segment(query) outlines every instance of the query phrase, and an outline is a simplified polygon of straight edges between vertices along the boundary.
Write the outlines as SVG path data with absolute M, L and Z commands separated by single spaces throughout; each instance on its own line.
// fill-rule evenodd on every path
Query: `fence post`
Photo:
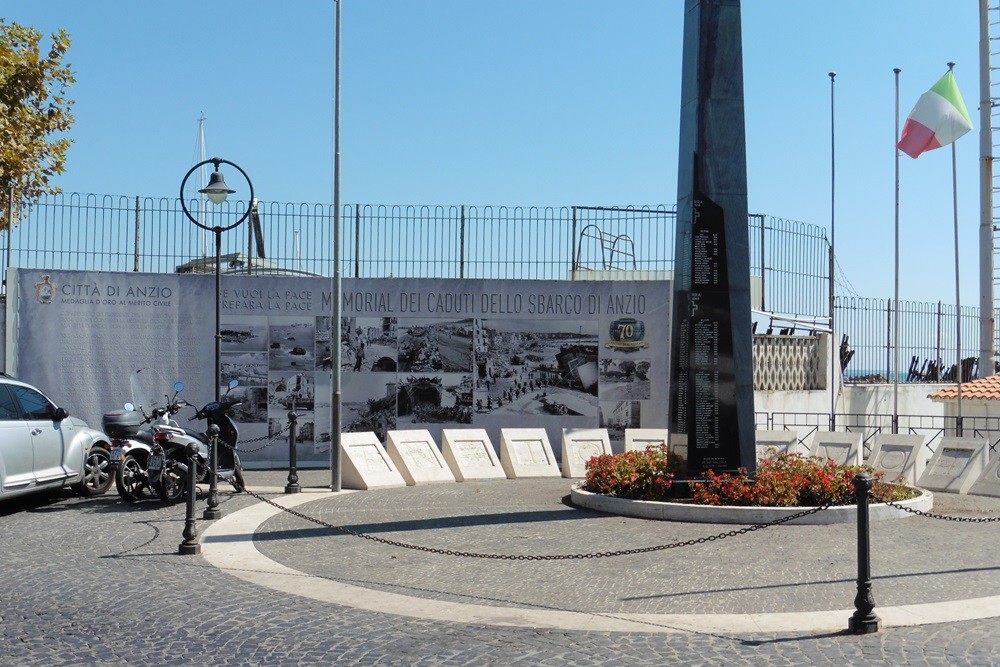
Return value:
M 578 259 L 575 248 L 577 231 L 577 206 L 571 206 L 571 228 L 570 251 L 571 278 L 575 279 L 578 266 Z
M 6 297 L 7 291 L 7 274 L 11 264 L 12 248 L 13 209 L 14 189 L 11 185 L 8 194 L 6 240 L 6 249 L 5 268 L 2 280 L 2 292 L 4 297 Z
M 360 277 L 360 251 L 361 209 L 360 204 L 355 204 L 355 263 L 354 277 L 356 278 Z
M 195 499 L 197 492 L 196 484 L 197 446 L 193 441 L 186 446 L 186 451 L 188 455 L 188 471 L 185 526 L 183 532 L 183 539 L 178 548 L 178 555 L 197 555 L 201 553 L 201 546 L 199 542 L 195 516 Z
M 872 590 L 870 563 L 869 522 L 869 495 L 872 484 L 872 478 L 868 473 L 862 472 L 856 475 L 854 480 L 857 510 L 857 542 L 858 564 L 857 592 L 854 602 L 856 611 L 849 620 L 849 631 L 855 634 L 868 634 L 878 632 L 882 621 L 874 612 L 875 602 Z
M 765 248 L 765 241 L 766 237 L 765 222 L 765 215 L 761 213 L 759 217 L 760 223 L 760 255 L 761 277 L 761 310 L 766 311 L 766 283 Z
M 134 246 L 134 261 L 133 272 L 139 272 L 140 236 L 140 200 L 139 196 L 135 196 L 135 216 L 134 221 L 135 225 Z
M 465 206 L 464 204 L 460 206 L 460 228 L 459 251 L 460 255 L 459 262 L 459 279 L 464 278 L 465 254 L 465 235 L 466 227 Z
M 298 493 L 301 489 L 299 484 L 297 472 L 297 437 L 296 430 L 297 414 L 295 411 L 295 402 L 293 397 L 291 408 L 287 414 L 289 422 L 289 472 L 284 490 L 286 494 Z

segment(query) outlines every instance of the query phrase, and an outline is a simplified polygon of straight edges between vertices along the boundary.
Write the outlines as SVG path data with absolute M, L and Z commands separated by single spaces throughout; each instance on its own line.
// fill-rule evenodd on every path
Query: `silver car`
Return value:
M 100 431 L 89 428 L 85 422 L 69 415 L 65 409 L 58 407 L 35 387 L 0 373 L 0 500 L 35 492 L 67 486 L 85 496 L 103 494 L 114 480 L 110 472 L 110 445 L 108 436 Z

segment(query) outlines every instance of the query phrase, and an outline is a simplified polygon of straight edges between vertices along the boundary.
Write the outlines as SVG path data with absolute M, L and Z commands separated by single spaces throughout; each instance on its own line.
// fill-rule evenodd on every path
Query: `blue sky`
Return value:
M 683 0 L 421 0 L 343 0 L 342 89 L 342 199 L 345 203 L 561 205 L 671 204 L 675 203 Z M 184 174 L 197 160 L 198 117 L 204 112 L 207 153 L 235 161 L 251 175 L 259 199 L 291 202 L 332 202 L 333 0 L 122 2 L 118 0 L 3 0 L 3 17 L 48 31 L 64 26 L 74 39 L 69 58 L 76 72 L 73 144 L 66 173 L 56 181 L 65 191 L 175 197 Z M 830 70 L 836 71 L 836 237 L 838 261 L 848 281 L 837 292 L 882 298 L 893 295 L 895 67 L 900 67 L 900 120 L 954 60 L 956 76 L 977 128 L 957 143 L 962 304 L 978 305 L 979 278 L 978 2 L 974 0 L 748 0 L 742 4 L 750 211 L 830 227 Z M 900 160 L 900 294 L 903 299 L 955 302 L 950 148 Z

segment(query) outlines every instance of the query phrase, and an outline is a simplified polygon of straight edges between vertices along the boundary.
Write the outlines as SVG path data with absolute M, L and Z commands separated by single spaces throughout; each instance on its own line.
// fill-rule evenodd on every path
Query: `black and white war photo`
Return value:
M 598 416 L 598 334 L 596 322 L 589 321 L 476 319 L 474 336 L 476 367 L 474 393 L 474 409 L 477 414 L 513 413 L 543 415 Z

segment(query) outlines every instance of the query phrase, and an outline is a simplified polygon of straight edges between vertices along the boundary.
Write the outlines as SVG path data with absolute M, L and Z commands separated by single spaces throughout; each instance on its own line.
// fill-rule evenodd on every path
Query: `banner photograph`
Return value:
M 439 441 L 442 428 L 485 428 L 496 445 L 504 427 L 545 427 L 556 451 L 564 428 L 606 427 L 620 450 L 625 428 L 666 428 L 670 283 L 661 281 L 554 281 L 403 279 L 342 279 L 341 366 L 343 432 L 374 432 L 383 443 L 389 430 L 426 429 Z M 16 288 L 8 301 L 8 367 L 21 378 L 45 388 L 55 400 L 96 426 L 102 414 L 132 401 L 128 376 L 142 368 L 148 394 L 163 403 L 176 380 L 185 382 L 184 398 L 193 404 L 204 404 L 233 379 L 239 382 L 231 394 L 243 399 L 236 416 L 245 448 L 243 462 L 259 468 L 288 464 L 288 411 L 297 413 L 297 451 L 300 466 L 329 464 L 332 413 L 331 280 L 323 278 L 225 275 L 220 292 L 221 378 L 214 378 L 215 276 L 30 270 L 12 270 Z

